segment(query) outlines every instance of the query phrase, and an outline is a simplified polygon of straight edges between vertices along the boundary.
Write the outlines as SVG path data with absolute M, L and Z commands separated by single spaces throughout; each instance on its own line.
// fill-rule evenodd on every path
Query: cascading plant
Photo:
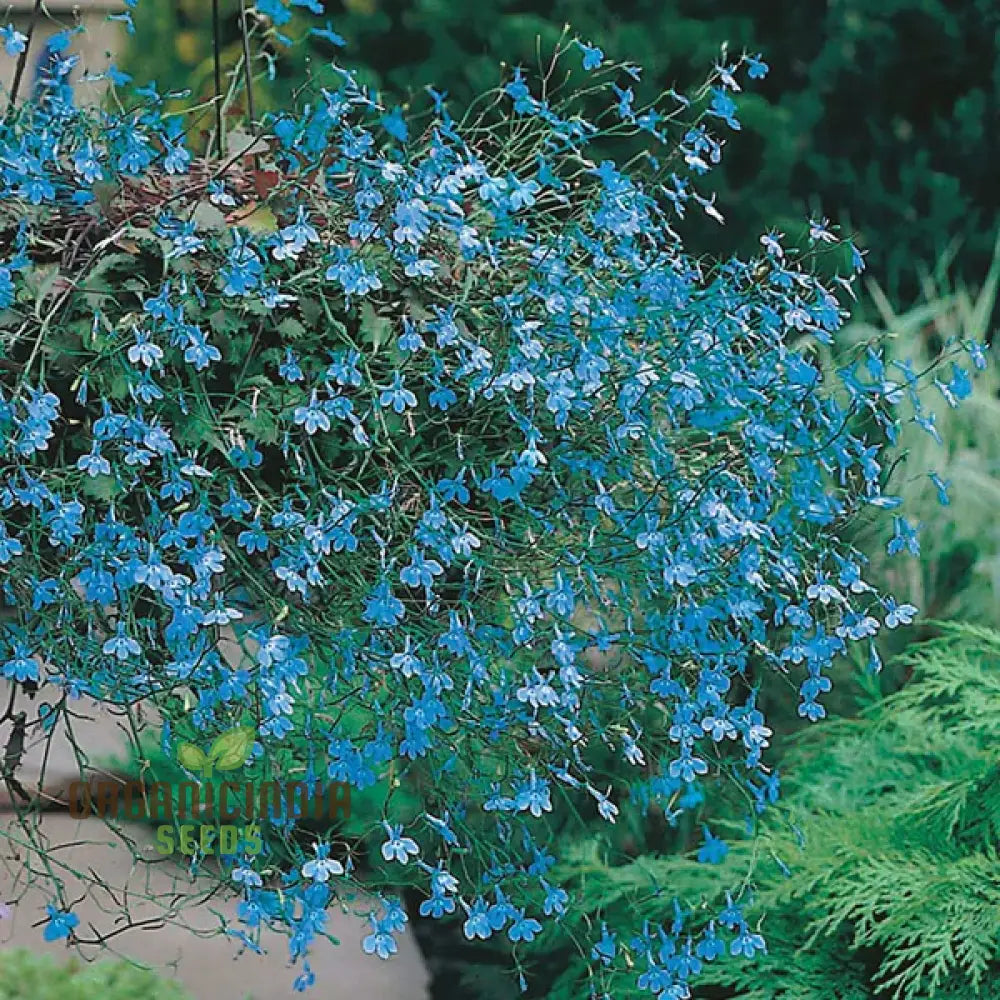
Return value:
M 736 784 L 753 815 L 778 797 L 778 777 L 764 760 L 771 732 L 754 699 L 756 677 L 775 670 L 798 678 L 801 715 L 817 720 L 832 658 L 912 612 L 865 582 L 862 558 L 836 534 L 853 516 L 891 506 L 876 445 L 848 430 L 856 411 L 891 432 L 900 395 L 918 391 L 918 376 L 894 382 L 875 352 L 842 378 L 843 399 L 823 379 L 812 348 L 836 336 L 861 258 L 825 284 L 814 271 L 835 232 L 819 219 L 802 254 L 767 233 L 754 260 L 702 261 L 686 255 L 679 231 L 689 210 L 722 217 L 695 185 L 723 153 L 713 127 L 736 128 L 737 75 L 767 72 L 759 57 L 723 55 L 706 86 L 688 97 L 671 92 L 640 108 L 634 91 L 640 72 L 567 35 L 539 81 L 521 72 L 457 120 L 437 93 L 433 114 L 408 121 L 341 72 L 342 83 L 223 140 L 223 155 L 192 156 L 181 121 L 150 86 L 106 112 L 73 106 L 64 83 L 73 58 L 56 61 L 51 82 L 0 127 L 0 523 L 0 673 L 13 682 L 17 705 L 36 689 L 31 726 L 50 727 L 79 694 L 120 706 L 155 706 L 166 754 L 244 725 L 256 732 L 248 775 L 383 791 L 378 822 L 355 841 L 307 828 L 289 809 L 268 816 L 263 854 L 222 857 L 221 876 L 237 896 L 228 931 L 256 950 L 270 931 L 284 932 L 304 990 L 327 909 L 361 886 L 381 894 L 363 950 L 388 958 L 407 919 L 398 894 L 419 889 L 422 915 L 461 918 L 468 939 L 505 934 L 515 951 L 574 903 L 548 876 L 555 861 L 547 823 L 555 800 L 613 822 L 626 799 L 675 820 L 719 784 Z M 735 890 L 724 913 L 680 913 L 670 926 L 637 928 L 630 942 L 594 934 L 593 989 L 626 966 L 655 995 L 687 997 L 692 954 L 753 953 L 766 947 Z M 626 164 L 590 159 L 592 145 L 608 134 L 632 136 L 644 151 Z M 382 873 L 362 880 L 356 851 L 375 837 Z M 554 67 L 573 61 L 585 83 L 557 82 Z M 70 906 L 55 883 L 52 910 L 63 922 Z M 968 374 L 956 368 L 951 394 L 966 395 Z

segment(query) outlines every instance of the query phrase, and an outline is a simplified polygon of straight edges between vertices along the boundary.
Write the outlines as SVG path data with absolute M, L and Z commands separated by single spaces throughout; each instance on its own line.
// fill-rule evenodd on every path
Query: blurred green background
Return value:
M 499 81 L 501 60 L 530 67 L 556 42 L 565 24 L 615 58 L 632 61 L 645 69 L 640 96 L 700 82 L 726 40 L 731 51 L 762 52 L 772 71 L 766 80 L 753 82 L 740 101 L 741 134 L 732 139 L 715 181 L 728 224 L 722 231 L 692 226 L 692 249 L 714 251 L 752 247 L 760 233 L 774 225 L 792 235 L 800 231 L 804 213 L 826 214 L 858 234 L 872 270 L 891 300 L 901 305 L 921 293 L 915 263 L 934 264 L 942 254 L 961 248 L 954 262 L 960 276 L 980 278 L 990 263 L 1000 190 L 995 181 L 1000 101 L 1000 5 L 993 0 L 797 0 L 554 0 L 325 0 L 325 15 L 348 44 L 341 50 L 314 35 L 305 45 L 273 45 L 275 79 L 258 84 L 258 102 L 263 110 L 287 99 L 309 71 L 322 80 L 325 64 L 336 57 L 391 102 L 421 99 L 425 84 L 448 91 L 456 109 Z M 189 87 L 207 97 L 212 89 L 211 5 L 202 0 L 143 0 L 135 14 L 137 30 L 122 63 L 140 82 L 155 80 L 161 91 Z M 238 3 L 221 0 L 225 63 L 232 67 L 239 56 Z M 301 9 L 280 32 L 294 39 L 317 20 Z

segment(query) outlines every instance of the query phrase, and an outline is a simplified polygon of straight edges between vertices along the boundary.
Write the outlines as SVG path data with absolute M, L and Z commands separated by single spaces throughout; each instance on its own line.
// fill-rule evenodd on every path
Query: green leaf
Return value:
M 363 339 L 372 346 L 373 352 L 377 352 L 382 345 L 388 341 L 392 330 L 392 323 L 388 318 L 379 316 L 370 303 L 364 302 L 361 311 L 361 328 Z
M 280 322 L 277 327 L 278 332 L 286 339 L 291 340 L 297 340 L 303 338 L 307 332 L 305 326 L 297 319 L 293 317 L 287 317 Z
M 320 320 L 323 310 L 319 302 L 309 298 L 302 298 L 299 303 L 299 309 L 306 324 L 310 326 L 316 325 Z
M 82 283 L 82 287 L 92 290 L 102 290 L 109 289 L 118 282 L 107 281 L 108 274 L 118 268 L 125 274 L 133 273 L 136 269 L 137 259 L 135 255 L 127 253 L 113 253 L 101 258 L 86 275 Z
M 201 201 L 195 209 L 192 218 L 199 230 L 225 231 L 230 228 L 225 216 L 221 210 L 207 201 Z
M 35 304 L 35 316 L 40 319 L 44 303 L 51 293 L 60 274 L 59 264 L 48 264 L 46 265 L 37 265 L 28 271 L 25 281 L 25 287 L 31 291 Z
M 213 331 L 217 333 L 228 333 L 239 328 L 240 324 L 237 315 L 231 310 L 223 308 L 218 308 L 208 315 L 208 321 Z
M 94 500 L 109 501 L 123 490 L 113 476 L 100 475 L 95 477 L 90 475 L 82 482 L 80 488 L 83 493 Z
M 241 305 L 242 309 L 247 313 L 251 315 L 261 316 L 269 314 L 270 310 L 262 301 L 255 299 L 250 298 L 242 300 Z
M 111 208 L 121 189 L 121 184 L 112 181 L 98 180 L 92 187 L 96 200 L 102 211 L 106 213 Z

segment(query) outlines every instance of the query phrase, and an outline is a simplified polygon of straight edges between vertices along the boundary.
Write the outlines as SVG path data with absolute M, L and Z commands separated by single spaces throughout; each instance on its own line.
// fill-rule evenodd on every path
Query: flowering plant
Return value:
M 38 99 L 10 114 L 1 131 L 0 232 L 7 249 L 0 276 L 0 565 L 6 609 L 0 630 L 0 673 L 43 700 L 46 727 L 81 694 L 121 706 L 153 704 L 161 715 L 164 752 L 246 725 L 256 734 L 248 766 L 279 780 L 385 789 L 376 824 L 384 875 L 364 950 L 388 958 L 407 919 L 397 893 L 417 886 L 425 916 L 460 915 L 469 939 L 505 934 L 516 950 L 574 903 L 550 875 L 549 813 L 562 802 L 612 823 L 628 799 L 675 822 L 717 783 L 737 788 L 753 816 L 778 796 L 779 778 L 764 760 L 771 732 L 754 696 L 762 670 L 796 676 L 802 717 L 820 719 L 830 661 L 907 610 L 864 580 L 863 560 L 835 531 L 861 511 L 891 507 L 876 446 L 850 428 L 858 411 L 891 436 L 899 397 L 917 392 L 918 373 L 895 382 L 875 349 L 842 375 L 841 397 L 825 384 L 812 353 L 843 324 L 853 273 L 822 283 L 812 267 L 836 236 L 825 220 L 812 223 L 810 248 L 798 255 L 771 232 L 752 261 L 704 262 L 686 255 L 678 230 L 689 211 L 722 217 L 695 184 L 723 154 L 714 126 L 736 129 L 737 76 L 765 73 L 757 57 L 722 58 L 703 90 L 635 107 L 637 67 L 610 63 L 597 47 L 566 38 L 538 82 L 516 70 L 505 86 L 455 121 L 440 94 L 432 118 L 408 122 L 342 72 L 342 84 L 223 141 L 223 156 L 193 160 L 180 121 L 151 86 L 115 112 L 78 109 L 62 86 L 73 57 L 58 62 Z M 354 847 L 326 829 L 303 844 L 301 816 L 278 808 L 267 817 L 264 854 L 223 857 L 224 876 L 242 897 L 228 931 L 256 950 L 266 929 L 285 931 L 303 989 L 313 982 L 306 955 L 324 929 L 325 911 L 359 880 Z M 654 994 L 686 997 L 692 955 L 753 954 L 766 946 L 743 917 L 737 887 L 723 913 L 679 913 L 671 926 L 639 929 L 629 945 L 594 933 L 594 984 L 624 961 Z M 591 161 L 589 145 L 609 132 L 638 136 L 648 148 L 630 164 Z M 580 58 L 588 83 L 569 90 L 554 77 L 558 61 Z M 967 393 L 967 375 L 956 368 L 951 396 Z

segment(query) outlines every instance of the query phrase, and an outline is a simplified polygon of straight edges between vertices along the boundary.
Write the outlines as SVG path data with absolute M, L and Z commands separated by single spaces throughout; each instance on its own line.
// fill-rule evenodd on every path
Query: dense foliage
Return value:
M 581 58 L 588 90 L 559 93 L 518 71 L 458 122 L 438 95 L 431 115 L 406 121 L 339 70 L 339 83 L 269 117 L 259 135 L 216 136 L 224 156 L 194 160 L 182 124 L 152 87 L 124 96 L 122 111 L 79 110 L 63 87 L 73 58 L 57 60 L 39 99 L 10 114 L 0 130 L 0 227 L 7 249 L 0 275 L 0 567 L 4 568 L 0 671 L 36 700 L 8 706 L 7 780 L 15 736 L 50 726 L 79 693 L 122 706 L 144 701 L 160 709 L 164 756 L 242 724 L 257 732 L 247 776 L 380 790 L 378 814 L 358 842 L 376 837 L 382 865 L 364 884 L 383 893 L 363 948 L 385 959 L 407 919 L 397 894 L 417 890 L 424 916 L 458 916 L 467 939 L 506 938 L 520 953 L 576 903 L 555 881 L 551 818 L 557 808 L 613 825 L 625 804 L 675 825 L 713 794 L 734 796 L 750 822 L 779 796 L 779 779 L 765 759 L 772 733 L 755 699 L 762 675 L 784 675 L 802 719 L 821 719 L 831 662 L 855 643 L 876 668 L 875 635 L 909 622 L 918 609 L 877 591 L 858 551 L 837 533 L 861 513 L 897 508 L 878 458 L 907 420 L 931 421 L 921 389 L 937 373 L 935 393 L 952 406 L 971 393 L 970 372 L 951 358 L 961 350 L 985 366 L 980 344 L 947 341 L 948 370 L 915 371 L 867 345 L 829 380 L 815 352 L 840 330 L 862 255 L 848 244 L 851 269 L 824 285 L 812 268 L 837 237 L 825 219 L 812 219 L 805 253 L 768 231 L 752 259 L 699 260 L 687 252 L 674 224 L 688 213 L 719 214 L 695 185 L 723 151 L 715 129 L 737 129 L 736 80 L 767 72 L 756 56 L 722 57 L 707 84 L 689 97 L 669 91 L 652 107 L 636 103 L 634 66 L 607 63 L 599 48 L 564 36 L 551 59 Z M 265 931 L 282 931 L 309 987 L 308 949 L 323 933 L 326 909 L 358 885 L 357 844 L 277 811 L 267 821 L 265 854 L 222 858 L 223 877 L 241 896 L 231 933 L 258 949 Z M 633 926 L 617 943 L 596 926 L 578 938 L 595 991 L 629 975 L 643 991 L 685 998 L 700 956 L 755 955 L 766 948 L 738 884 L 718 906 Z M 627 164 L 591 158 L 594 147 L 619 137 L 646 146 Z M 73 938 L 72 914 L 56 883 L 48 933 Z M 917 529 L 898 511 L 889 551 L 918 553 Z
M 417 99 L 427 84 L 446 90 L 459 108 L 496 84 L 500 61 L 535 66 L 556 41 L 565 22 L 616 57 L 633 59 L 646 70 L 640 95 L 696 83 L 723 39 L 762 53 L 775 70 L 772 81 L 746 95 L 741 116 L 744 132 L 715 179 L 730 227 L 723 236 L 699 227 L 686 234 L 690 247 L 728 253 L 737 239 L 749 251 L 759 232 L 771 226 L 796 234 L 807 209 L 836 217 L 859 231 L 873 267 L 895 302 L 919 294 L 914 262 L 930 263 L 956 239 L 964 240 L 959 264 L 967 278 L 978 277 L 988 264 L 999 203 L 991 165 L 997 157 L 995 122 L 1000 100 L 1000 8 L 990 0 L 948 5 L 932 0 L 848 0 L 808 5 L 781 0 L 752 6 L 732 0 L 650 0 L 540 3 L 491 0 L 473 4 L 415 0 L 332 0 L 316 5 L 346 44 L 345 54 L 364 82 L 382 90 L 388 103 Z M 147 0 L 136 13 L 140 29 L 124 65 L 140 79 L 176 88 L 194 86 L 203 98 L 210 93 L 212 75 L 210 6 L 193 0 Z M 271 36 L 273 85 L 262 79 L 261 100 L 281 103 L 305 79 L 307 52 Z M 338 49 L 321 27 L 311 40 L 309 70 L 321 81 Z M 222 3 L 227 65 L 233 65 L 241 53 L 234 2 Z M 299 34 L 278 3 L 268 0 L 255 7 L 289 39 Z

